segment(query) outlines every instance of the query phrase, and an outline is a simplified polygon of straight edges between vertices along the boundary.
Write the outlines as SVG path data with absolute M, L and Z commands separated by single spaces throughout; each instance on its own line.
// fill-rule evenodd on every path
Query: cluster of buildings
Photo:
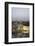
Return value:
M 15 37 L 17 34 L 17 38 L 19 36 L 27 36 L 25 35 L 30 33 L 29 32 L 29 24 L 23 24 L 23 22 L 13 22 L 12 25 L 12 33 L 13 31 L 15 35 L 16 33 Z M 26 35 L 28 36 L 30 35 Z M 23 34 L 24 35 L 22 35 L 22 34 Z

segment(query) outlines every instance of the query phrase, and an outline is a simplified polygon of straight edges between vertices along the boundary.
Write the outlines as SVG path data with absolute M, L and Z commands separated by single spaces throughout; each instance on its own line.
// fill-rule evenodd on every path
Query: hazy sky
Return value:
M 12 20 L 15 21 L 29 21 L 29 8 L 19 8 L 13 7 L 12 10 Z

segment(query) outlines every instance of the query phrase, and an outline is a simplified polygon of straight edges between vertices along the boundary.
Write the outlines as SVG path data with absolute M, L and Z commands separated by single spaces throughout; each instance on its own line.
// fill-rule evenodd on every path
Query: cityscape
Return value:
M 12 38 L 22 38 L 29 37 L 29 22 L 22 22 L 14 21 L 16 22 L 12 22 Z
M 30 32 L 29 27 L 30 27 L 29 24 L 29 8 L 21 8 L 13 7 L 12 10 L 12 38 L 24 38 L 29 37 L 29 30 Z

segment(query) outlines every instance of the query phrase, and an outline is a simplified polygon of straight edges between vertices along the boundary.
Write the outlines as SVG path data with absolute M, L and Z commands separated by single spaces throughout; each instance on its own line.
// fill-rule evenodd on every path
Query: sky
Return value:
M 21 8 L 13 7 L 12 10 L 12 20 L 15 21 L 29 21 L 29 8 Z

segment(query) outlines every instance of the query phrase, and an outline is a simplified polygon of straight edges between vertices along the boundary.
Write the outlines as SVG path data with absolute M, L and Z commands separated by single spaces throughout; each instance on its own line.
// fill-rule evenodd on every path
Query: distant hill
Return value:
M 29 21 L 19 21 L 21 22 L 17 21 L 12 21 L 12 25 L 13 23 L 17 24 L 15 23 L 20 24 L 22 24 L 26 26 L 29 26 Z

